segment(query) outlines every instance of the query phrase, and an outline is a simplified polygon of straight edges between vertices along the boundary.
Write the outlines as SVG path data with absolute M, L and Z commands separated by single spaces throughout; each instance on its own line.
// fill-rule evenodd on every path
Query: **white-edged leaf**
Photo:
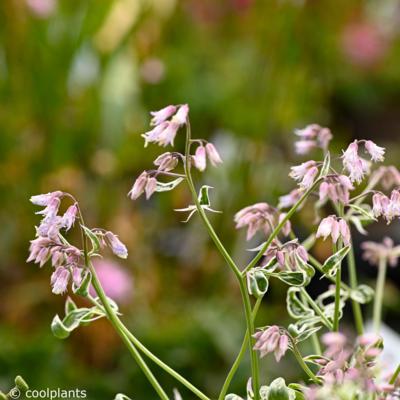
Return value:
M 81 227 L 83 230 L 86 237 L 89 238 L 92 247 L 91 252 L 91 253 L 95 253 L 100 249 L 101 245 L 100 241 L 98 237 L 92 230 L 87 227 L 83 225 L 81 225 Z
M 343 260 L 346 256 L 350 250 L 350 246 L 346 246 L 341 249 L 329 257 L 325 262 L 322 267 L 322 271 L 323 271 L 325 275 L 334 276 L 336 275 L 336 272 L 338 268 L 341 264 Z
M 319 178 L 324 177 L 329 174 L 330 167 L 331 161 L 330 153 L 328 151 L 325 156 L 323 164 L 321 168 Z
M 173 190 L 176 187 L 185 179 L 181 177 L 169 182 L 161 182 L 157 181 L 156 190 L 156 192 L 164 192 Z

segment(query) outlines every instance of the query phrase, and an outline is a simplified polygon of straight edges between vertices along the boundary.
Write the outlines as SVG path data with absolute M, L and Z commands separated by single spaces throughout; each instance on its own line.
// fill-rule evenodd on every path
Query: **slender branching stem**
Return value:
M 247 329 L 239 352 L 226 378 L 218 398 L 218 400 L 223 400 L 229 388 L 231 382 L 246 352 L 248 345 L 248 331 Z M 254 322 L 260 305 L 263 297 L 259 297 L 256 302 L 253 309 L 252 314 L 253 323 Z
M 108 318 L 110 322 L 119 335 L 133 357 L 155 390 L 161 400 L 169 400 L 169 398 L 145 362 L 136 348 L 131 342 L 124 331 L 124 327 L 115 311 L 111 306 L 97 276 L 96 271 L 86 255 L 86 264 L 92 275 L 92 281 L 93 287 L 101 302 Z
M 200 399 L 205 400 L 211 400 L 203 393 L 186 379 L 151 352 L 146 346 L 142 344 L 140 340 L 121 322 L 121 326 L 123 331 L 133 344 L 139 350 L 157 365 L 188 389 Z M 88 297 L 94 305 L 98 306 L 101 310 L 105 308 L 95 299 L 89 295 Z
M 374 304 L 373 311 L 373 321 L 374 331 L 378 334 L 380 331 L 382 316 L 382 306 L 384 289 L 385 285 L 387 265 L 387 257 L 381 257 L 379 261 L 378 271 L 378 275 L 376 287 Z
M 389 382 L 391 385 L 395 384 L 396 380 L 400 373 L 400 364 L 399 364 L 396 369 Z
M 205 226 L 211 238 L 219 251 L 236 277 L 238 281 L 243 302 L 247 328 L 249 332 L 248 338 L 251 361 L 253 388 L 255 395 L 254 400 L 259 400 L 259 390 L 260 386 L 259 377 L 259 364 L 257 355 L 253 348 L 253 344 L 254 324 L 252 320 L 250 298 L 247 290 L 245 276 L 243 276 L 230 255 L 223 245 L 211 224 L 205 212 L 198 199 L 198 197 L 191 174 L 191 157 L 190 152 L 191 134 L 190 122 L 188 118 L 187 123 L 185 153 L 185 161 L 184 166 L 186 179 L 196 207 L 201 219 Z
M 318 316 L 320 316 L 326 327 L 332 331 L 333 327 L 332 323 L 328 320 L 323 312 L 316 302 L 315 302 L 305 289 L 303 286 L 300 290 L 302 295 L 305 297 L 310 306 L 311 306 Z
M 340 331 L 339 330 L 339 325 L 341 302 L 341 262 L 336 271 L 335 280 L 335 295 L 334 310 L 333 323 L 332 330 L 336 332 Z M 339 242 L 338 246 L 334 245 L 333 248 L 334 252 L 336 252 L 340 250 L 342 246 L 342 242 L 339 238 Z
M 350 249 L 347 255 L 347 259 L 349 274 L 349 280 L 351 289 L 354 290 L 357 288 L 358 284 L 357 278 L 355 258 L 353 246 L 353 243 L 351 243 Z M 364 326 L 362 313 L 360 304 L 355 300 L 352 299 L 352 307 L 354 318 L 356 330 L 358 335 L 362 335 L 364 332 Z
M 292 340 L 292 350 L 295 357 L 300 366 L 303 370 L 313 382 L 319 385 L 321 385 L 321 381 L 313 372 L 308 366 L 304 360 L 294 340 Z

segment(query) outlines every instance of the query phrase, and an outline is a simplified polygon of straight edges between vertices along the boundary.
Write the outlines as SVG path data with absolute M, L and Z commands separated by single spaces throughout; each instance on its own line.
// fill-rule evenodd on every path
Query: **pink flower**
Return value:
M 119 257 L 124 259 L 128 257 L 128 252 L 126 246 L 119 240 L 118 236 L 111 232 L 112 231 L 107 231 L 104 235 L 107 242 L 113 253 Z
M 400 256 L 400 246 L 394 246 L 394 243 L 392 239 L 386 236 L 381 243 L 378 243 L 371 241 L 362 242 L 361 247 L 363 250 L 363 259 L 367 261 L 372 265 L 379 266 L 380 261 L 382 258 L 386 259 L 391 267 L 395 267 L 398 263 L 398 260 Z
M 205 146 L 208 158 L 212 165 L 215 167 L 223 162 L 220 156 L 220 155 L 215 147 L 212 143 L 207 143 L 206 146 Z
M 380 31 L 378 26 L 368 21 L 361 21 L 348 24 L 343 32 L 342 43 L 343 50 L 345 54 L 352 63 L 364 68 L 369 68 L 381 60 L 387 51 L 388 45 L 387 41 Z
M 55 198 L 61 198 L 64 194 L 64 193 L 60 191 L 56 191 L 54 192 L 50 192 L 50 193 L 31 196 L 30 201 L 34 204 L 40 206 L 48 206 L 51 201 Z
M 145 148 L 150 143 L 156 143 L 162 146 L 173 145 L 178 129 L 186 123 L 189 110 L 187 103 L 177 108 L 177 106 L 168 106 L 156 112 L 151 113 L 152 116 L 151 125 L 155 127 L 142 135 L 145 140 Z M 169 120 L 168 120 L 171 116 L 173 117 Z
M 274 352 L 275 358 L 278 363 L 289 348 L 289 338 L 286 334 L 281 332 L 279 326 L 271 326 L 265 330 L 256 332 L 253 336 L 256 340 L 256 344 L 255 344 L 253 349 L 259 351 L 261 358 L 269 353 Z
M 295 142 L 295 150 L 297 154 L 302 155 L 308 154 L 311 151 L 315 148 L 316 148 L 316 142 L 312 140 L 300 140 Z
M 167 172 L 172 170 L 177 166 L 178 162 L 178 161 L 177 157 L 173 154 L 169 152 L 166 152 L 158 156 L 154 162 L 155 165 L 158 166 L 158 170 L 161 171 L 167 171 Z
M 306 189 L 310 187 L 314 181 L 314 180 L 318 173 L 318 169 L 316 166 L 316 161 L 311 160 L 297 166 L 291 167 L 291 171 L 289 175 L 291 177 L 295 180 L 300 182 L 301 187 Z
M 380 162 L 384 161 L 385 148 L 377 146 L 375 143 L 368 139 L 365 143 L 365 147 L 366 151 L 370 154 L 371 158 L 372 161 L 376 162 Z
M 351 238 L 350 230 L 345 220 L 336 218 L 335 216 L 330 216 L 323 219 L 320 224 L 318 228 L 316 236 L 317 238 L 322 237 L 325 241 L 328 236 L 331 236 L 333 242 L 336 243 L 340 237 L 345 245 L 349 245 Z
M 394 166 L 381 166 L 371 175 L 370 182 L 376 184 L 380 183 L 385 190 L 388 190 L 396 186 L 400 186 L 400 173 L 398 169 Z
M 360 183 L 364 177 L 365 174 L 369 171 L 369 167 L 367 162 L 361 158 L 358 154 L 358 144 L 357 139 L 348 146 L 347 150 L 343 152 L 342 159 L 344 168 L 350 173 L 349 179 L 353 182 Z
M 141 196 L 144 192 L 148 179 L 148 174 L 145 170 L 136 180 L 132 188 L 128 194 L 129 197 L 133 200 L 135 200 Z
M 354 187 L 348 177 L 344 175 L 333 175 L 326 177 L 324 182 L 320 184 L 319 193 L 319 197 L 321 201 L 326 200 L 324 199 L 329 198 L 335 203 L 340 201 L 344 204 L 348 204 L 350 197 L 349 190 L 354 190 Z
M 169 118 L 176 112 L 177 108 L 177 107 L 173 105 L 169 105 L 158 111 L 149 112 L 153 117 L 150 123 L 151 126 L 156 126 L 167 120 Z
M 307 154 L 312 150 L 317 147 L 321 148 L 325 150 L 327 149 L 332 138 L 331 132 L 328 128 L 324 128 L 317 124 L 312 124 L 307 126 L 303 129 L 299 129 L 295 130 L 295 134 L 300 137 L 299 141 L 295 142 L 295 149 L 298 154 Z
M 189 111 L 189 107 L 187 104 L 183 104 L 185 105 L 180 106 L 177 112 L 173 118 L 173 121 L 179 124 L 180 126 L 186 124 Z
M 382 215 L 386 216 L 388 214 L 389 210 L 390 199 L 388 197 L 381 193 L 375 193 L 372 198 L 373 208 L 373 213 L 375 217 L 378 217 Z
M 127 302 L 132 298 L 133 290 L 133 283 L 132 278 L 123 267 L 116 263 L 106 259 L 96 259 L 93 264 L 103 288 L 107 296 L 119 302 Z M 95 296 L 95 291 L 91 287 L 90 293 Z
M 52 292 L 55 294 L 63 294 L 67 291 L 67 287 L 70 279 L 70 271 L 64 267 L 60 266 L 55 271 L 52 275 L 51 278 Z
M 156 178 L 152 177 L 151 177 L 147 179 L 147 182 L 145 188 L 146 199 L 148 200 L 156 190 L 157 188 L 157 182 Z
M 193 157 L 193 161 L 195 166 L 198 170 L 203 171 L 206 169 L 206 148 L 203 146 L 201 145 L 197 147 L 195 154 Z
M 62 218 L 62 223 L 65 229 L 67 230 L 71 229 L 71 228 L 74 224 L 78 211 L 77 202 L 69 207 L 65 213 Z
M 36 214 L 40 214 L 45 216 L 45 218 L 51 219 L 56 217 L 57 216 L 61 201 L 59 197 L 52 197 L 49 201 L 45 208 L 43 210 L 36 212 Z
M 41 18 L 47 18 L 49 17 L 55 12 L 57 4 L 55 0 L 26 0 L 26 2 L 31 11 L 38 17 Z
M 298 199 L 299 201 L 304 192 L 304 190 L 300 189 L 294 189 L 288 194 L 280 197 L 279 200 L 278 208 L 282 209 L 283 208 L 287 208 L 292 206 L 297 203 Z

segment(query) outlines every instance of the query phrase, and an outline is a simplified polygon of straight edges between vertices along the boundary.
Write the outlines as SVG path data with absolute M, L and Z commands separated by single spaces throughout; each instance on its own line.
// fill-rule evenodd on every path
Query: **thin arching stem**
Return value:
M 247 329 L 249 332 L 248 338 L 251 361 L 253 388 L 255 395 L 254 400 L 259 400 L 259 390 L 260 386 L 259 377 L 259 363 L 257 355 L 253 348 L 253 344 L 254 324 L 252 320 L 250 298 L 247 290 L 245 276 L 241 272 L 224 246 L 215 231 L 198 199 L 198 196 L 193 181 L 191 173 L 191 157 L 190 153 L 191 133 L 190 121 L 187 118 L 186 131 L 185 160 L 184 166 L 186 179 L 198 213 L 206 228 L 208 233 L 222 256 L 226 261 L 228 265 L 236 277 L 238 282 L 243 302 L 245 316 Z
M 226 378 L 220 393 L 218 400 L 223 400 L 228 390 L 232 380 L 237 370 L 240 365 L 245 354 L 248 346 L 248 331 L 247 329 L 239 352 Z M 253 323 L 256 316 L 263 297 L 259 297 L 256 302 L 253 309 L 252 315 Z

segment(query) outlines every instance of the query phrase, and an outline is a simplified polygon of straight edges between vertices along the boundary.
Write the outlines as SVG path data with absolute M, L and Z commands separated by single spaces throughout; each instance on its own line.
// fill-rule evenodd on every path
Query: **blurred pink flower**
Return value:
M 118 302 L 127 302 L 131 299 L 133 291 L 133 279 L 120 264 L 104 259 L 93 261 L 93 263 L 100 281 L 107 296 Z M 95 292 L 92 287 L 90 290 L 91 295 L 96 296 Z
M 344 53 L 348 58 L 350 62 L 359 66 L 367 68 L 381 61 L 387 51 L 388 44 L 386 39 L 382 34 L 377 26 L 369 22 L 355 22 L 347 25 L 343 32 L 341 45 Z
M 42 18 L 47 18 L 51 16 L 55 11 L 57 5 L 56 0 L 26 0 L 26 3 L 29 8 L 37 17 Z

